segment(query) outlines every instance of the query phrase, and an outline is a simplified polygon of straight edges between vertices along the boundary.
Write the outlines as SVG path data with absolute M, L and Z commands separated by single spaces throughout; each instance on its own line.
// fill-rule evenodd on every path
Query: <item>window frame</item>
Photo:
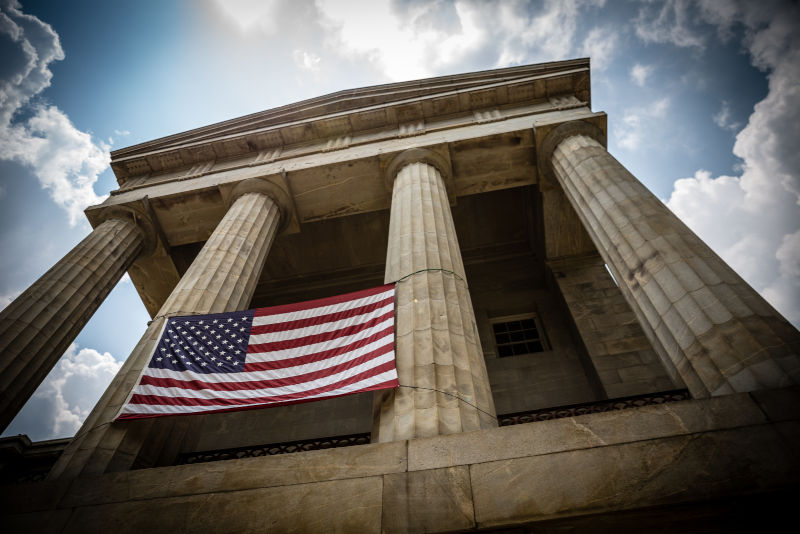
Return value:
M 489 324 L 495 353 L 497 358 L 507 358 L 517 356 L 528 356 L 537 354 L 551 350 L 550 344 L 545 333 L 541 319 L 538 313 L 534 312 L 524 313 L 494 317 L 489 318 Z M 515 342 L 503 343 L 499 343 L 497 338 L 498 334 L 495 330 L 495 324 L 500 324 L 509 323 L 515 321 L 522 321 L 525 320 L 533 320 L 538 335 L 538 339 L 526 339 L 515 343 L 538 341 L 542 347 L 542 351 L 527 352 L 520 354 L 500 355 L 500 346 L 513 346 Z

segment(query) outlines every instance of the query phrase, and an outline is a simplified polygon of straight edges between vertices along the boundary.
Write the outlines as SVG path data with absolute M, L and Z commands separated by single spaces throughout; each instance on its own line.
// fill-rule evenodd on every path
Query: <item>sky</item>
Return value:
M 91 231 L 82 210 L 103 201 L 117 183 L 108 165 L 111 150 L 339 90 L 428 77 L 580 57 L 591 57 L 592 109 L 608 112 L 609 150 L 794 325 L 800 325 L 800 49 L 800 6 L 797 2 L 716 0 L 616 1 L 591 0 L 527 1 L 186 0 L 82 1 L 63 2 L 0 0 L 0 251 L 0 308 L 5 307 Z M 124 277 L 3 435 L 25 433 L 35 440 L 73 436 L 143 332 L 149 318 L 128 278 Z

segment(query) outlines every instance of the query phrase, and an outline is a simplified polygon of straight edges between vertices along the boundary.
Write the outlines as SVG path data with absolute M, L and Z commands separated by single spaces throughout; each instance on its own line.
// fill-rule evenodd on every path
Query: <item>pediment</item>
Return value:
M 401 133 L 406 126 L 447 116 L 475 112 L 498 106 L 517 104 L 567 93 L 575 94 L 581 101 L 590 103 L 589 72 L 589 59 L 572 60 L 499 69 L 346 90 L 206 126 L 118 150 L 112 152 L 112 167 L 121 186 L 131 177 L 158 173 L 249 153 L 327 138 L 334 144 L 337 139 L 357 132 L 392 127 L 400 128 Z

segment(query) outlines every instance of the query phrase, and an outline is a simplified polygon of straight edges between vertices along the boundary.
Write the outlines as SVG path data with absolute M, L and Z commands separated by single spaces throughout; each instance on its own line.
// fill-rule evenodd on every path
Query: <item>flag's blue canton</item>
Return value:
M 242 372 L 243 370 L 254 310 L 198 316 L 178 317 L 170 317 L 149 364 L 149 368 L 159 368 L 177 371 L 190 371 L 204 373 Z

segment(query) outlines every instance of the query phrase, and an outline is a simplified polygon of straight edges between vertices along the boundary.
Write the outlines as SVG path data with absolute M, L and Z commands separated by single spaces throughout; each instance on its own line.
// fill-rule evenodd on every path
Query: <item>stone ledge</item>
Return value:
M 4 523 L 20 531 L 63 532 L 166 532 L 199 530 L 214 531 L 355 531 L 364 532 L 429 531 L 545 524 L 595 515 L 612 522 L 619 512 L 642 514 L 653 528 L 658 525 L 657 515 L 648 516 L 647 509 L 691 506 L 713 518 L 716 508 L 704 509 L 703 501 L 744 502 L 769 494 L 794 495 L 798 491 L 800 426 L 794 419 L 796 391 L 791 389 L 680 402 L 426 439 L 235 460 L 107 474 L 99 477 L 2 487 L 0 495 Z M 331 520 L 324 525 L 315 522 L 320 513 L 309 514 L 308 509 L 324 510 Z M 756 396 L 772 415 L 782 421 L 770 422 L 754 400 Z
M 540 422 L 409 441 L 408 470 L 412 471 L 555 453 L 565 451 L 612 445 L 622 443 L 767 423 L 769 421 L 747 393 L 726 396 L 670 403 Z
M 210 463 L 184 465 L 128 471 L 72 480 L 48 481 L 30 484 L 0 486 L 0 513 L 16 513 L 139 500 L 148 500 L 225 491 L 238 491 L 371 476 L 407 471 L 406 442 L 393 442 L 305 452 L 288 455 L 248 458 Z
M 798 419 L 800 419 L 800 386 L 769 390 L 753 391 L 749 393 L 759 407 L 766 415 L 769 420 L 774 422 Z
M 380 476 L 279 487 L 263 488 L 242 491 L 202 494 L 143 501 L 132 501 L 95 506 L 79 507 L 74 510 L 64 530 L 46 528 L 44 532 L 84 533 L 91 532 L 137 533 L 216 532 L 379 532 L 381 519 L 381 493 L 382 481 Z
M 480 527 L 505 526 L 564 516 L 634 509 L 641 507 L 690 502 L 716 497 L 754 493 L 796 487 L 800 466 L 795 454 L 781 443 L 774 428 L 763 425 L 754 428 L 725 430 L 589 449 L 569 451 L 548 455 L 489 462 L 471 466 L 470 471 L 477 522 Z

